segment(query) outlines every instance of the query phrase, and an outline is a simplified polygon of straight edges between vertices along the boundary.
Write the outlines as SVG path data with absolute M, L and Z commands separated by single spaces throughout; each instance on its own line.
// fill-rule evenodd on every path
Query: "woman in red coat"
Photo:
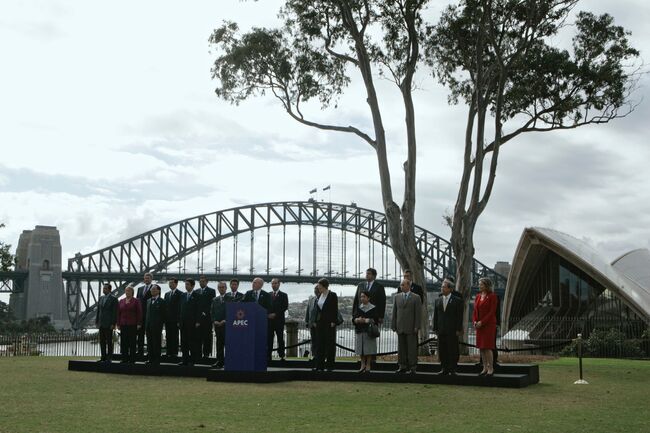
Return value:
M 121 332 L 120 341 L 122 359 L 122 363 L 135 363 L 136 359 L 136 341 L 137 331 L 142 327 L 142 309 L 140 301 L 134 297 L 134 290 L 132 285 L 128 285 L 125 290 L 126 297 L 119 301 L 117 324 L 118 328 Z
M 492 350 L 495 349 L 496 323 L 496 315 L 498 299 L 496 295 L 492 290 L 493 282 L 488 278 L 481 278 L 479 281 L 479 287 L 480 293 L 475 297 L 473 313 L 473 324 L 476 330 L 476 345 L 480 350 L 483 369 L 479 376 L 492 376 L 494 371 L 493 366 L 493 357 Z

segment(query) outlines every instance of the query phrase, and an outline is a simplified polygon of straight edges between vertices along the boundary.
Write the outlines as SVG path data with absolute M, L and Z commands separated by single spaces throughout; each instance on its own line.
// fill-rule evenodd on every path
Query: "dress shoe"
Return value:
M 401 369 L 401 368 L 397 370 L 394 372 L 397 374 L 404 374 L 409 370 L 405 369 Z
M 444 376 L 450 374 L 450 372 L 446 370 L 443 370 L 439 372 L 438 375 Z
M 418 374 L 417 373 L 417 372 L 414 368 L 412 371 L 411 369 L 408 373 L 412 375 Z
M 477 375 L 479 376 L 486 376 L 487 372 L 482 372 Z
M 451 376 L 457 376 L 457 373 L 454 371 L 450 371 L 449 374 Z
M 189 364 L 188 362 L 182 361 L 184 362 L 180 362 L 176 365 L 181 366 L 188 366 Z
M 334 370 L 334 368 L 327 368 L 326 370 L 329 372 L 333 372 Z

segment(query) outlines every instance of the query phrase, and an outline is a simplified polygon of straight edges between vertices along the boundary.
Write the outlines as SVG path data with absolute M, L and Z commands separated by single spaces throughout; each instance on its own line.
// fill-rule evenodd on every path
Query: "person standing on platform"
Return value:
M 234 278 L 229 281 L 231 291 L 225 295 L 226 302 L 239 302 L 243 301 L 244 294 L 238 291 L 239 283 L 239 279 Z
M 278 354 L 281 360 L 285 361 L 285 343 L 284 338 L 285 314 L 288 309 L 288 298 L 287 294 L 279 290 L 281 284 L 279 278 L 273 278 L 271 282 L 272 289 L 271 296 L 271 308 L 268 323 L 268 339 L 267 344 L 268 360 L 271 360 L 274 337 L 274 335 L 277 336 L 278 348 Z
M 118 306 L 119 303 L 117 298 L 111 294 L 112 288 L 111 284 L 105 283 L 103 286 L 103 296 L 99 297 L 95 323 L 99 331 L 101 357 L 100 362 L 110 362 L 113 355 L 114 348 L 113 341 L 113 331 L 116 327 L 117 322 Z
M 373 268 L 368 268 L 366 271 L 366 281 L 362 282 L 358 284 L 352 308 L 353 317 L 356 313 L 360 302 L 359 296 L 362 290 L 366 290 L 370 295 L 369 302 L 374 305 L 377 310 L 379 324 L 383 323 L 386 309 L 386 298 L 385 289 L 383 285 L 376 281 L 377 271 Z
M 150 290 L 152 296 L 147 302 L 147 311 L 145 325 L 147 340 L 147 349 L 148 359 L 147 364 L 156 365 L 160 363 L 162 330 L 166 317 L 166 305 L 164 300 L 160 296 L 161 289 L 159 285 L 153 284 Z
M 195 280 L 189 278 L 185 280 L 185 286 L 186 292 L 181 299 L 180 325 L 181 331 L 181 339 L 182 361 L 179 365 L 192 365 L 198 361 L 201 357 L 200 336 L 200 322 L 199 297 L 198 293 L 194 293 Z
M 456 375 L 459 352 L 458 342 L 463 333 L 463 316 L 464 308 L 462 300 L 452 294 L 452 284 L 449 280 L 445 279 L 442 284 L 442 295 L 434 301 L 433 330 L 436 334 L 438 338 L 438 352 L 441 365 L 441 375 Z
M 152 285 L 153 275 L 150 273 L 145 273 L 143 277 L 143 285 L 138 288 L 137 298 L 140 302 L 143 316 L 143 324 L 146 319 L 146 311 L 147 301 L 151 298 L 151 294 L 150 290 Z M 146 334 L 144 326 L 141 326 L 138 331 L 137 340 L 137 348 L 139 356 L 144 356 L 145 334 Z
M 264 282 L 262 278 L 256 277 L 252 283 L 252 289 L 245 294 L 242 302 L 255 302 L 264 308 L 267 312 L 267 319 L 271 319 L 271 298 L 270 294 L 262 289 Z
M 416 294 L 421 297 L 419 298 L 422 300 L 424 299 L 423 292 L 423 288 L 417 284 L 413 282 L 412 272 L 408 269 L 403 271 L 403 278 L 410 281 L 411 283 L 411 292 Z M 401 287 L 399 288 L 398 289 L 398 293 L 401 291 Z
M 128 285 L 125 290 L 125 298 L 119 301 L 117 322 L 117 326 L 121 333 L 120 338 L 120 344 L 122 359 L 122 363 L 136 363 L 136 349 L 137 333 L 142 326 L 142 309 L 140 301 L 134 297 L 134 290 L 133 285 Z
M 166 293 L 164 297 L 167 309 L 167 313 L 165 321 L 166 345 L 166 355 L 175 357 L 178 355 L 179 343 L 179 331 L 180 313 L 181 299 L 183 295 L 179 289 L 177 289 L 178 283 L 178 279 L 174 277 L 169 279 L 170 291 Z
M 398 361 L 399 367 L 396 373 L 408 373 L 415 374 L 417 367 L 417 338 L 421 321 L 422 307 L 421 298 L 416 294 L 410 292 L 410 280 L 403 279 L 400 285 L 402 292 L 395 296 L 392 314 L 392 330 L 398 334 Z
M 226 282 L 219 282 L 217 288 L 218 292 L 217 296 L 213 299 L 211 307 L 211 318 L 214 328 L 216 339 L 216 362 L 211 366 L 215 368 L 224 368 L 224 351 L 225 343 L 226 321 Z
M 200 275 L 199 280 L 200 290 L 198 291 L 200 295 L 200 306 L 199 304 L 201 318 L 200 335 L 200 340 L 201 350 L 204 361 L 209 359 L 212 353 L 213 341 L 211 314 L 211 310 L 212 300 L 215 298 L 216 294 L 215 290 L 208 286 L 208 281 L 206 275 Z
M 317 284 L 314 288 L 314 295 L 308 299 L 306 311 L 305 316 L 305 323 L 310 333 L 311 346 L 311 358 L 315 360 L 317 347 L 316 340 L 317 339 L 316 332 L 316 324 L 318 317 L 318 311 L 317 302 L 319 298 L 320 294 L 319 288 Z
M 480 292 L 476 295 L 474 302 L 473 319 L 473 324 L 476 330 L 476 345 L 480 350 L 483 369 L 478 376 L 493 376 L 494 372 L 492 350 L 495 350 L 496 316 L 497 304 L 498 300 L 492 289 L 492 281 L 488 278 L 481 278 L 479 281 L 479 288 Z
M 368 335 L 368 331 L 371 324 L 377 325 L 378 319 L 378 315 L 375 306 L 369 302 L 369 293 L 364 289 L 360 294 L 360 304 L 356 314 L 353 318 L 353 322 L 355 325 L 355 353 L 360 356 L 360 368 L 359 373 L 370 372 L 372 358 L 377 352 L 377 337 Z
M 335 363 L 336 343 L 336 326 L 338 314 L 338 299 L 337 294 L 329 290 L 329 280 L 322 278 L 318 281 L 319 297 L 316 303 L 318 313 L 318 317 L 316 323 L 316 339 L 317 343 L 316 356 L 316 366 L 313 370 L 322 371 L 326 368 L 329 371 L 333 371 Z

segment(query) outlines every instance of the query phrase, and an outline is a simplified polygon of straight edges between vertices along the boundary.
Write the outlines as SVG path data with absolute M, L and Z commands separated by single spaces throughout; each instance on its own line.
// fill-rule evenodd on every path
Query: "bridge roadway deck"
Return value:
M 213 382 L 261 383 L 273 383 L 289 381 L 323 381 L 432 384 L 520 388 L 539 383 L 539 370 L 536 364 L 502 364 L 493 377 L 479 377 L 477 367 L 473 364 L 460 364 L 457 376 L 442 376 L 438 374 L 440 367 L 440 363 L 419 363 L 417 374 L 394 374 L 395 364 L 387 362 L 378 362 L 373 372 L 362 374 L 356 372 L 359 366 L 356 362 L 338 361 L 333 372 L 315 372 L 311 370 L 311 363 L 305 360 L 271 361 L 266 372 L 252 372 L 226 371 L 212 368 L 208 365 L 179 366 L 174 363 L 177 359 L 164 359 L 160 365 L 147 365 L 143 363 L 127 364 L 115 361 L 111 363 L 82 360 L 69 360 L 68 370 L 75 371 L 135 375 L 185 377 L 205 378 Z

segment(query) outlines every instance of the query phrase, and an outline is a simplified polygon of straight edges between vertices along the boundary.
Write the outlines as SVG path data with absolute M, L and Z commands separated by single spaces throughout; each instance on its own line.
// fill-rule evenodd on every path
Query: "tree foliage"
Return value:
M 8 271 L 14 266 L 15 262 L 15 258 L 11 252 L 11 245 L 0 241 L 0 271 Z M 0 224 L 0 228 L 4 228 L 4 224 Z
M 458 261 L 457 284 L 462 291 L 469 291 L 471 260 L 474 254 L 473 234 L 478 218 L 484 210 L 492 193 L 501 146 L 524 133 L 571 129 L 592 124 L 601 124 L 629 114 L 634 108 L 629 98 L 636 84 L 636 70 L 632 66 L 640 53 L 629 44 L 627 31 L 614 23 L 610 15 L 597 16 L 589 12 L 577 12 L 573 26 L 567 26 L 578 0 L 462 0 L 459 4 L 450 6 L 444 12 L 438 24 L 429 28 L 427 43 L 427 60 L 434 69 L 438 78 L 450 91 L 449 102 L 467 104 L 468 111 L 464 142 L 464 170 L 451 222 L 452 228 L 452 246 Z M 560 45 L 563 34 L 574 29 L 570 44 Z

